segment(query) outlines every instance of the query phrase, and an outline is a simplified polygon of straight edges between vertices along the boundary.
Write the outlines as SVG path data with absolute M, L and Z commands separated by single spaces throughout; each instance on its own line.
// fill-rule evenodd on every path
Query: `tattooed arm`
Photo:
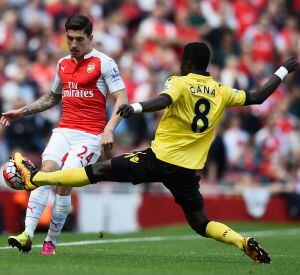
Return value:
M 58 104 L 61 100 L 62 96 L 61 94 L 57 94 L 51 91 L 50 92 L 44 95 L 32 103 L 21 108 L 16 110 L 11 110 L 4 113 L 2 113 L 2 116 L 0 120 L 0 124 L 4 126 L 9 126 L 11 122 L 12 122 L 21 118 L 27 115 L 29 115 L 45 111 Z
M 50 92 L 44 95 L 32 103 L 20 109 L 23 114 L 23 116 L 38 113 L 47 110 L 56 105 L 60 102 L 62 97 L 61 94 L 57 94 L 51 91 Z

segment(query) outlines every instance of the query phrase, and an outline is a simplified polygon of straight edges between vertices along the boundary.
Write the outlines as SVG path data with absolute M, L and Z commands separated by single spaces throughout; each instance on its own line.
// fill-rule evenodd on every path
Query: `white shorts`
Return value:
M 42 155 L 42 161 L 50 160 L 55 161 L 58 165 L 60 169 L 82 167 L 88 164 L 92 164 L 96 162 L 100 156 L 101 152 L 100 143 L 102 135 L 95 135 L 78 130 L 69 129 L 65 128 L 56 128 L 52 131 L 52 135 Z

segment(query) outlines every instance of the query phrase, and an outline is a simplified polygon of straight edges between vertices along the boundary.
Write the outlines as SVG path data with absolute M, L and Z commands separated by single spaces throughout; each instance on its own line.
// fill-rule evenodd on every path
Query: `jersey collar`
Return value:
M 94 47 L 90 52 L 84 55 L 84 59 L 87 59 L 93 56 L 94 56 L 94 52 L 96 51 Z
M 83 58 L 82 58 L 78 60 L 76 58 L 72 58 L 76 63 L 77 65 L 80 61 L 81 62 L 85 59 L 87 59 L 93 56 L 94 56 L 94 54 L 96 50 L 93 48 L 90 52 L 84 55 Z
M 189 73 L 189 75 L 192 75 L 198 77 L 211 77 L 209 72 L 201 71 L 194 71 L 193 73 Z
M 195 70 L 192 74 L 195 74 L 205 76 L 210 76 L 210 73 L 206 71 Z

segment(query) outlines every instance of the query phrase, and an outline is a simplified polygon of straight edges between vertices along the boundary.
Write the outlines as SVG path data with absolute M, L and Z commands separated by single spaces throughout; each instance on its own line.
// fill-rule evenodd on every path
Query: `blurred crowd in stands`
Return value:
M 97 49 L 114 58 L 118 64 L 127 89 L 130 102 L 146 100 L 156 95 L 162 90 L 164 82 L 170 75 L 179 75 L 180 55 L 184 44 L 193 41 L 207 41 L 213 51 L 209 71 L 214 78 L 224 84 L 251 92 L 264 83 L 287 56 L 296 55 L 300 60 L 300 0 L 294 0 L 122 0 L 0 0 L 0 107 L 2 112 L 13 108 L 17 108 L 29 103 L 49 91 L 53 80 L 56 62 L 61 57 L 69 53 L 65 38 L 64 23 L 67 16 L 76 13 L 88 15 L 94 23 L 94 42 Z M 249 176 L 251 184 L 258 183 L 266 185 L 273 183 L 287 184 L 292 183 L 291 189 L 300 193 L 300 70 L 288 78 L 263 105 L 228 110 L 222 124 L 219 128 L 209 156 L 206 170 L 202 172 L 204 182 L 223 183 L 243 183 Z M 5 162 L 13 150 L 20 149 L 36 161 L 40 161 L 40 155 L 46 144 L 52 129 L 58 122 L 60 115 L 60 105 L 39 115 L 24 118 L 6 128 L 0 127 L 0 163 Z M 153 137 L 160 114 L 148 114 L 143 116 L 137 116 L 121 123 L 116 132 L 114 149 L 107 157 L 133 149 L 145 147 Z M 108 114 L 113 103 L 108 102 Z

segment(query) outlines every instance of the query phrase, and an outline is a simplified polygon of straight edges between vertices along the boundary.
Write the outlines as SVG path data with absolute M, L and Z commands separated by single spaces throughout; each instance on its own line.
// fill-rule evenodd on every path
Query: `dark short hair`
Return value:
M 194 42 L 186 44 L 183 50 L 182 58 L 185 60 L 190 60 L 191 64 L 193 64 L 195 68 L 202 71 L 206 71 L 207 68 L 209 63 L 210 57 L 210 50 L 206 43 L 200 42 Z
M 66 22 L 65 25 L 65 29 L 66 31 L 71 30 L 83 30 L 86 35 L 89 36 L 92 34 L 93 26 L 92 22 L 91 22 L 87 16 L 81 15 L 72 15 L 68 17 Z

